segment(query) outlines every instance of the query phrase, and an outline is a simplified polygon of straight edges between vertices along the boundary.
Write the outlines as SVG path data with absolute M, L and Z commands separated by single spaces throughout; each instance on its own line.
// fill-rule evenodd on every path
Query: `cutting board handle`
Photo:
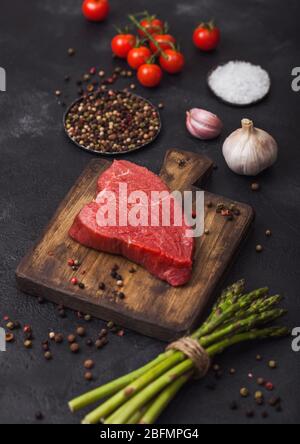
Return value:
M 206 156 L 190 152 L 178 150 L 169 150 L 166 154 L 160 174 L 160 176 L 173 192 L 174 190 L 183 191 L 190 189 L 194 185 L 201 186 L 208 177 L 212 173 L 214 165 L 213 161 Z

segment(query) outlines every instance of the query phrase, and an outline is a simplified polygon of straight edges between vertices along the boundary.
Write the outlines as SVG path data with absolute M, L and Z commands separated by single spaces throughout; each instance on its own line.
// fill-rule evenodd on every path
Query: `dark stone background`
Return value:
M 300 94 L 291 91 L 291 69 L 299 64 L 298 21 L 300 9 L 299 1 L 233 0 L 163 0 L 151 2 L 144 0 L 111 0 L 113 11 L 108 23 L 92 25 L 81 17 L 80 0 L 28 0 L 15 2 L 2 2 L 0 18 L 0 65 L 8 71 L 7 93 L 0 93 L 0 280 L 0 313 L 33 325 L 36 341 L 32 351 L 23 350 L 21 333 L 17 333 L 17 343 L 0 355 L 0 423 L 31 423 L 35 421 L 35 412 L 41 410 L 49 423 L 78 423 L 81 416 L 72 416 L 67 409 L 67 400 L 88 389 L 90 385 L 84 381 L 82 363 L 87 353 L 71 356 L 66 345 L 56 346 L 53 362 L 45 363 L 39 344 L 49 330 L 71 332 L 78 323 L 72 312 L 66 320 L 59 319 L 52 304 L 38 305 L 35 299 L 23 295 L 15 289 L 14 271 L 18 263 L 52 216 L 56 208 L 92 156 L 74 147 L 66 138 L 62 129 L 62 110 L 53 94 L 54 90 L 62 88 L 67 94 L 67 103 L 77 96 L 73 82 L 67 89 L 63 81 L 65 74 L 71 74 L 73 81 L 94 64 L 109 71 L 113 65 L 109 42 L 114 33 L 113 24 L 123 25 L 127 13 L 149 8 L 169 21 L 173 32 L 180 40 L 187 59 L 186 70 L 178 77 L 165 77 L 162 87 L 154 91 L 137 90 L 155 103 L 162 101 L 167 105 L 162 113 L 164 130 L 158 141 L 148 149 L 127 157 L 158 172 L 166 149 L 174 147 L 207 154 L 220 166 L 208 185 L 210 190 L 253 205 L 258 213 L 255 226 L 237 261 L 228 274 L 227 284 L 246 276 L 250 288 L 266 285 L 285 295 L 289 314 L 286 322 L 292 327 L 300 326 L 299 273 L 300 136 L 299 115 Z M 281 415 L 270 410 L 269 423 L 299 423 L 300 393 L 299 385 L 300 355 L 292 352 L 290 339 L 236 347 L 218 360 L 224 368 L 237 367 L 237 375 L 233 378 L 226 373 L 214 393 L 205 389 L 207 381 L 196 382 L 183 390 L 161 418 L 161 423 L 246 423 L 244 411 L 254 404 L 252 400 L 243 401 L 239 413 L 229 411 L 230 400 L 237 399 L 240 387 L 245 385 L 254 390 L 255 384 L 247 379 L 248 372 L 272 379 L 284 401 Z M 259 178 L 263 190 L 256 194 L 250 191 L 251 179 L 236 176 L 226 167 L 221 152 L 222 141 L 239 123 L 242 117 L 253 118 L 258 126 L 271 132 L 278 141 L 280 148 L 280 157 L 276 166 Z M 271 96 L 259 105 L 242 110 L 229 107 L 220 103 L 208 92 L 205 81 L 208 71 L 217 63 L 235 58 L 244 59 L 263 65 L 272 75 L 273 84 Z M 89 353 L 96 361 L 97 385 L 137 367 L 162 350 L 164 344 L 128 331 L 124 338 L 112 336 L 109 346 L 102 351 Z M 225 129 L 220 140 L 203 143 L 189 137 L 184 126 L 185 111 L 194 106 L 207 108 L 219 114 L 224 121 Z M 222 29 L 222 44 L 216 53 L 207 55 L 196 52 L 191 43 L 191 33 L 198 21 L 215 17 Z M 88 327 L 89 335 L 95 336 L 103 323 L 94 320 Z M 279 368 L 275 373 L 268 370 L 266 362 L 270 357 L 278 360 Z M 254 246 L 259 242 L 265 245 L 265 252 L 258 256 Z M 69 58 L 66 53 L 70 45 L 77 49 L 75 58 Z M 263 234 L 270 227 L 275 235 L 268 241 Z M 259 352 L 265 357 L 265 363 L 256 363 L 255 356 Z M 255 421 L 261 422 L 259 410 Z

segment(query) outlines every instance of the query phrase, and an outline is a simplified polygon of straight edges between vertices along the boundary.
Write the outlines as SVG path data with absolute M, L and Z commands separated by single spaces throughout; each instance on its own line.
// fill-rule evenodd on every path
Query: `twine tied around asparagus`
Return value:
M 187 357 L 193 361 L 195 368 L 194 375 L 195 379 L 200 379 L 205 377 L 209 370 L 211 365 L 211 360 L 209 355 L 205 349 L 201 345 L 198 341 L 190 337 L 185 337 L 173 342 L 167 346 L 166 350 L 175 350 L 183 352 Z

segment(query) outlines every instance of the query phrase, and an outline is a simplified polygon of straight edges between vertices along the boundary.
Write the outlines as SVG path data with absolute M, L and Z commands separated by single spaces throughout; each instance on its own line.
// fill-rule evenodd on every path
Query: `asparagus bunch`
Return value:
M 101 422 L 108 424 L 153 424 L 181 388 L 192 378 L 195 368 L 193 361 L 182 352 L 169 349 L 144 366 L 126 375 L 87 393 L 69 402 L 70 410 L 74 412 L 93 404 L 104 398 L 108 399 L 85 417 L 82 422 L 86 424 L 95 424 Z M 269 326 L 267 325 L 286 314 L 286 310 L 277 307 L 282 298 L 278 295 L 270 296 L 268 288 L 262 288 L 245 294 L 245 281 L 241 280 L 226 289 L 219 298 L 206 322 L 191 335 L 206 351 L 211 359 L 233 345 L 251 340 L 269 338 L 276 338 L 288 335 L 289 331 L 286 327 Z

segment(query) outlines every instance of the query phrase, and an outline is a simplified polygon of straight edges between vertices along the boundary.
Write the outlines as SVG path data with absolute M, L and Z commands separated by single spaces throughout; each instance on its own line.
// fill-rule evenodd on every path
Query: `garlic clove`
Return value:
M 190 113 L 188 112 L 187 111 L 186 125 L 188 130 L 190 134 L 196 138 L 199 138 L 198 133 L 197 134 L 196 130 L 192 124 L 191 121 Z
M 215 138 L 219 136 L 223 127 L 221 120 L 214 114 L 208 111 L 201 109 L 195 108 L 187 112 L 186 126 L 191 135 L 202 140 L 206 140 Z
M 231 134 L 225 141 L 223 147 L 223 154 L 228 165 L 231 170 L 240 175 L 255 176 L 271 166 L 276 162 L 278 155 L 278 145 L 272 136 L 265 131 L 254 127 L 254 125 L 252 121 L 248 119 L 242 119 L 242 127 Z

